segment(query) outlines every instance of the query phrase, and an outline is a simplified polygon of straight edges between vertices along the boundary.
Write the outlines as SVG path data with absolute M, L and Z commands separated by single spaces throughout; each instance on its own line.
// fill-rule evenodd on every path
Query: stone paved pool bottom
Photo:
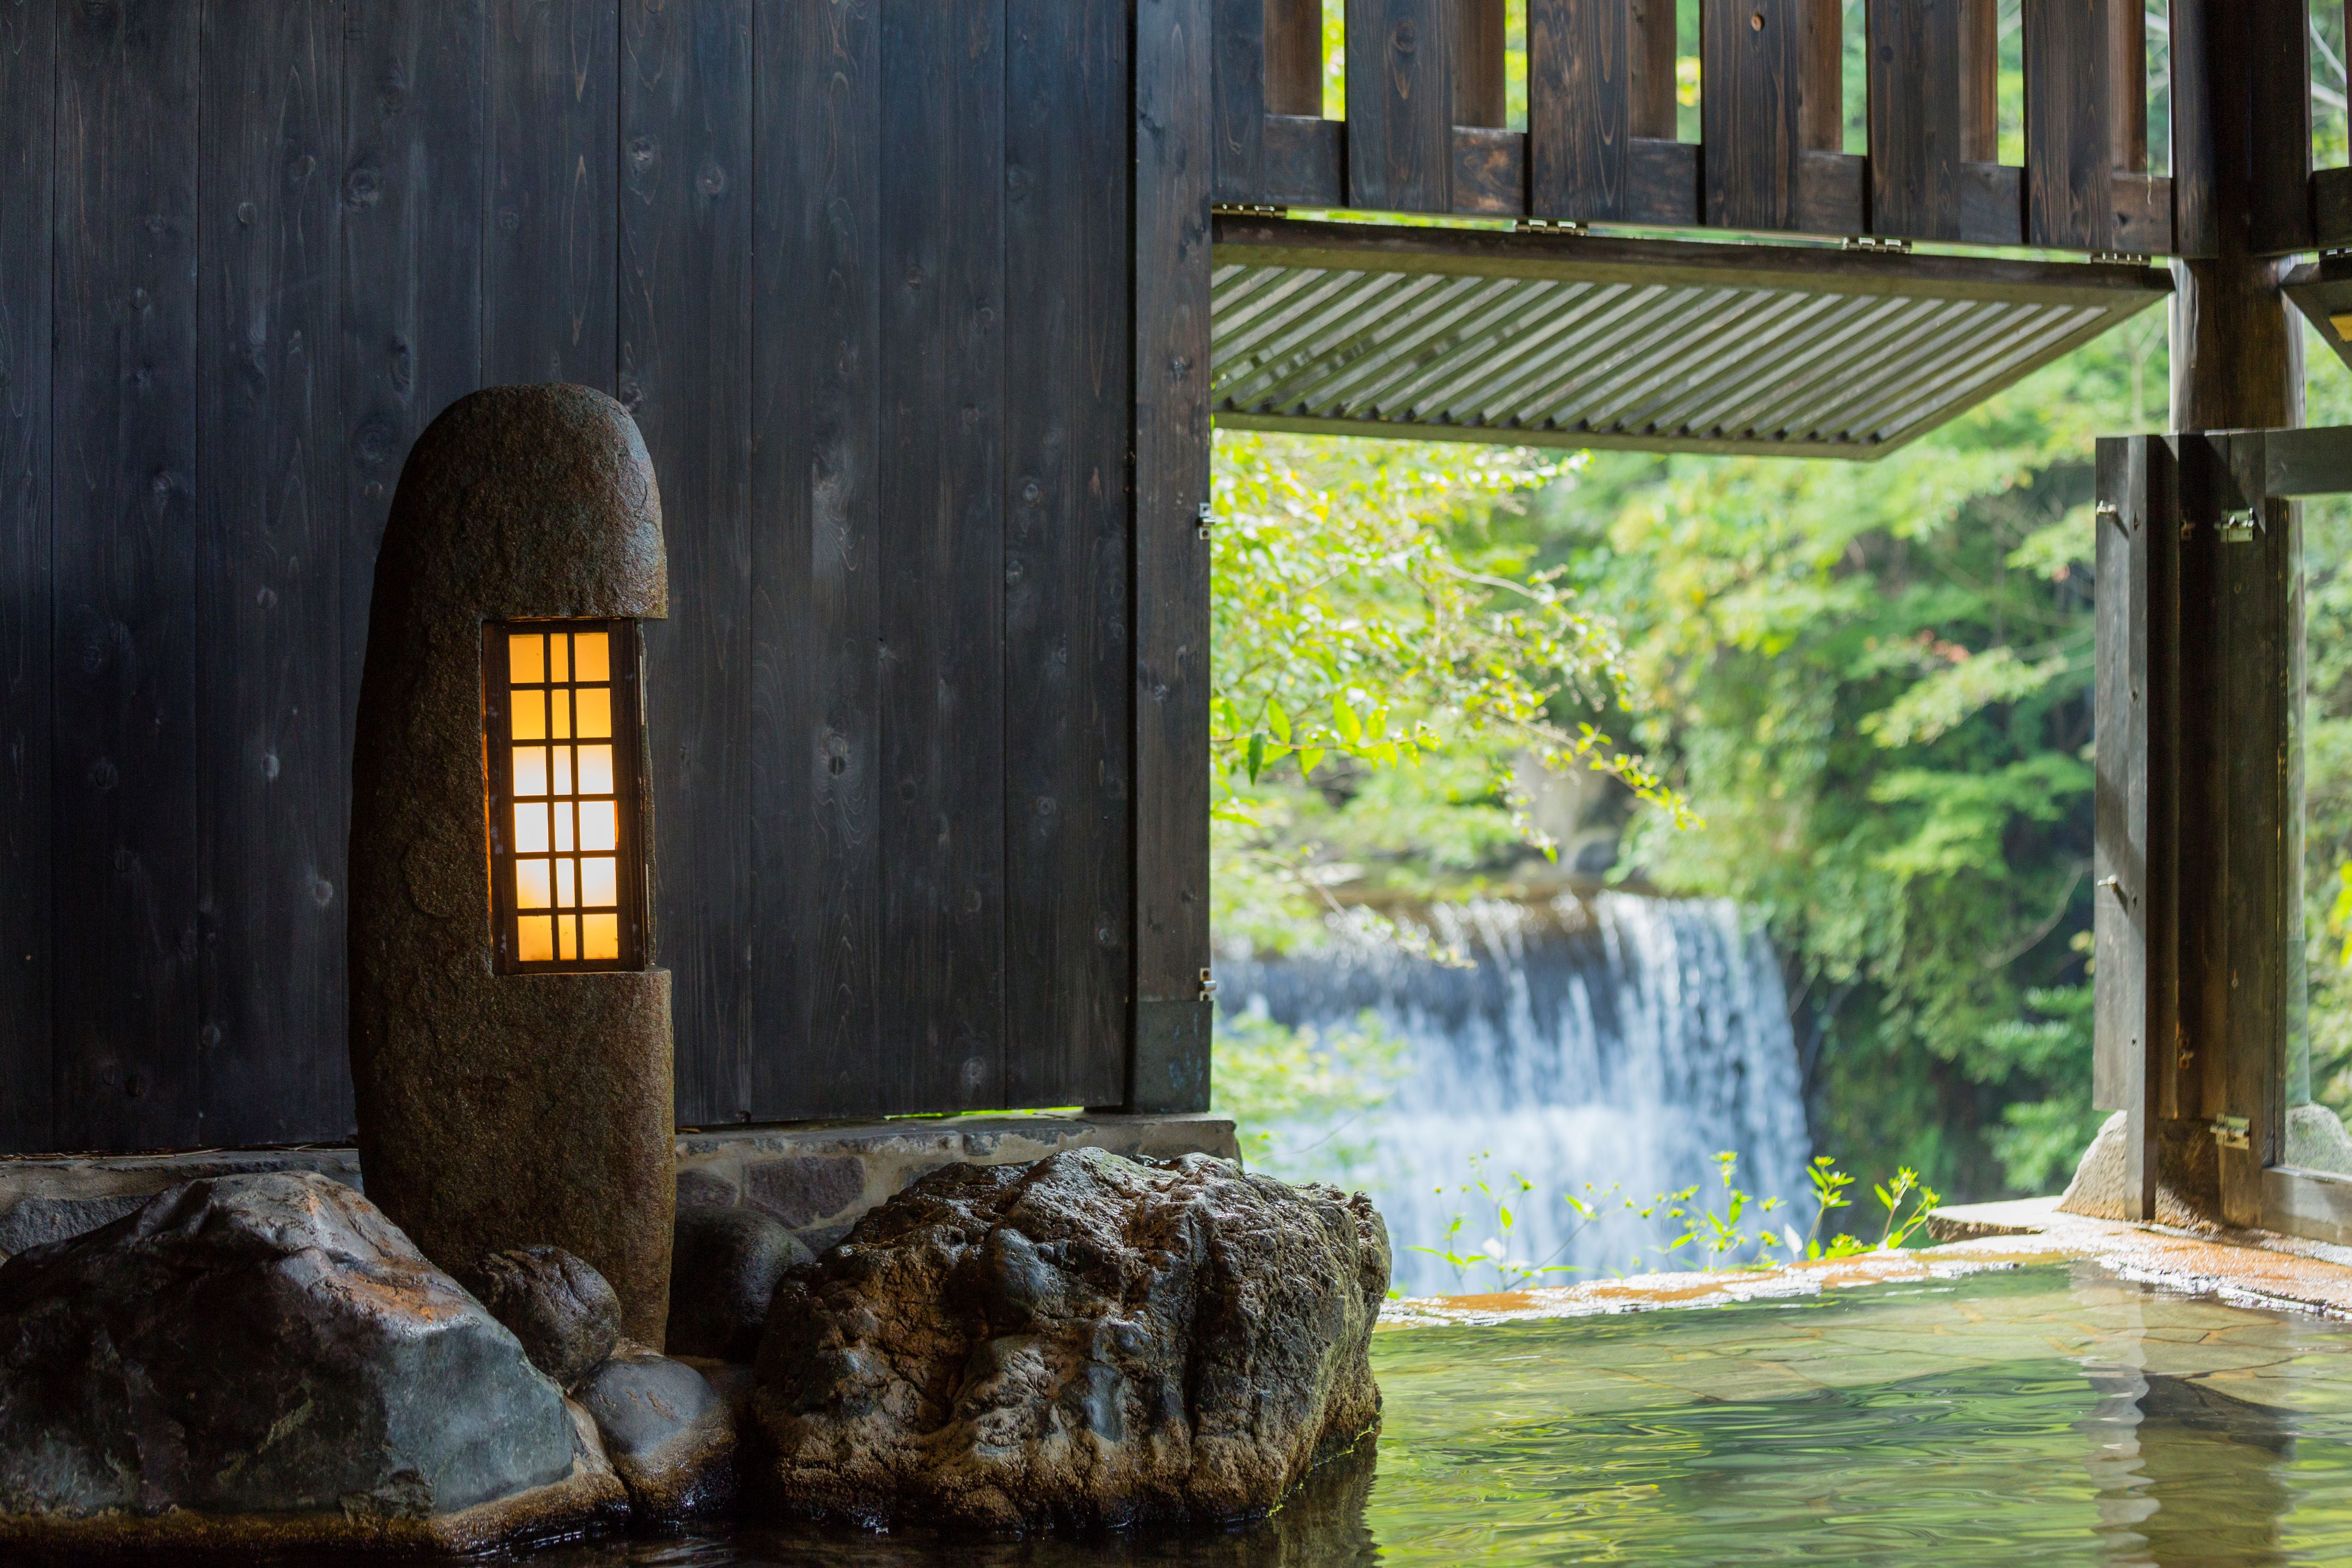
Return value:
M 2352 1562 L 2352 1323 L 2289 1308 L 2236 1304 L 2133 1280 L 2095 1259 L 2073 1258 L 1697 1308 L 1391 1330 L 1375 1337 L 1386 1420 L 1373 1450 L 1328 1467 L 1272 1521 L 1232 1531 L 993 1542 L 888 1536 L 804 1526 L 716 1526 L 698 1533 L 555 1545 L 529 1558 L 546 1568 L 839 1564 L 865 1568 L 950 1564 L 1174 1563 L 1295 1568 L 1330 1563 L 1937 1564 L 2326 1563 Z

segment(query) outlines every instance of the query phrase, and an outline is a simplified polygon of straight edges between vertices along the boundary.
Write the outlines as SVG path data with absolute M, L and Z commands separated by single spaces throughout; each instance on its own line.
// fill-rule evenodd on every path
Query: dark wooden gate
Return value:
M 647 628 L 660 960 L 676 971 L 679 1114 L 689 1123 L 1128 1100 L 1136 998 L 1189 1008 L 1205 952 L 1205 552 L 1192 524 L 1206 470 L 1207 217 L 1206 0 L 0 0 L 0 1149 L 130 1148 L 337 1138 L 350 1126 L 342 971 L 346 766 L 375 546 L 409 443 L 441 407 L 480 384 L 563 379 L 611 391 L 636 413 L 664 487 L 675 618 Z

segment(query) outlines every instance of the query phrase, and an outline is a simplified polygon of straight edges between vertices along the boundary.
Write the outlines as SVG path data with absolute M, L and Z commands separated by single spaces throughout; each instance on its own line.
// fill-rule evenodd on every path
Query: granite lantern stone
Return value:
M 369 1195 L 442 1268 L 460 1274 L 494 1251 L 551 1245 L 591 1263 L 617 1291 L 625 1334 L 658 1348 L 666 1322 L 675 1193 L 670 976 L 649 963 L 650 805 L 644 789 L 636 622 L 667 615 L 666 563 L 657 489 L 640 433 L 619 403 L 578 385 L 488 388 L 451 405 L 420 436 L 403 470 L 377 563 L 355 743 L 350 849 L 350 1039 L 362 1163 Z

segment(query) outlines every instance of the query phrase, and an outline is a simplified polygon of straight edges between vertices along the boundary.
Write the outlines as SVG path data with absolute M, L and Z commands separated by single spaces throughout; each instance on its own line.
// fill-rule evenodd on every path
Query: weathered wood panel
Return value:
M 197 163 L 198 9 L 187 5 L 115 4 L 64 9 L 56 134 L 54 590 L 56 636 L 53 852 L 55 950 L 76 957 L 56 973 L 53 1134 L 64 1147 L 184 1145 L 197 1142 L 197 855 L 195 554 Z
M 1265 89 L 1267 112 L 1283 116 L 1319 117 L 1323 111 L 1324 43 L 1322 24 L 1325 0 L 1257 0 L 1265 32 Z
M 1872 232 L 1879 235 L 1937 240 L 1960 239 L 1964 114 L 1962 0 L 1870 0 L 1866 11 Z
M 488 0 L 489 220 L 484 230 L 481 268 L 485 372 L 488 384 L 558 381 L 614 390 L 616 351 L 615 241 L 619 5 L 613 0 Z
M 881 952 L 881 727 L 878 689 L 884 557 L 879 525 L 883 254 L 880 248 L 882 100 L 880 27 L 874 0 L 832 0 L 754 13 L 757 99 L 751 644 L 754 916 L 745 940 L 758 1039 L 747 1098 L 696 1113 L 708 1118 L 747 1117 L 786 1103 L 809 1115 L 845 1114 L 887 1099 L 879 1029 L 881 989 L 904 968 L 899 955 Z
M 671 619 L 644 625 L 648 736 L 656 838 L 657 959 L 672 971 L 674 1029 L 690 1047 L 678 1056 L 678 1116 L 688 1124 L 734 1118 L 752 1103 L 751 604 L 752 102 L 751 0 L 710 0 L 692 5 L 626 0 L 621 15 L 618 391 L 641 428 L 658 477 L 668 529 Z
M 348 1121 L 350 1077 L 331 1052 L 313 1049 L 288 1061 L 288 1042 L 336 1040 L 343 1026 L 345 797 L 341 641 L 343 608 L 337 279 L 342 30 L 341 0 L 287 0 L 268 6 L 207 5 L 202 10 L 198 363 L 195 577 L 200 976 L 197 1051 L 203 1140 L 218 1142 L 289 1142 Z
M 50 1068 L 52 763 L 51 300 L 53 113 L 57 100 L 58 8 L 53 0 L 0 0 L 0 1040 L 16 1043 L 0 1050 L 0 1148 L 39 1146 L 49 1141 L 52 1089 Z
M 1808 0 L 1702 0 L 1702 99 L 1704 220 L 1715 226 L 1775 230 L 1798 226 L 1801 92 Z
M 480 300 L 487 89 L 484 63 L 488 25 L 482 0 L 346 0 L 344 46 L 340 395 L 344 427 L 342 683 L 346 758 L 363 660 L 375 558 L 399 474 L 418 433 L 449 403 L 483 384 Z
M 1128 833 L 1132 648 L 1129 641 L 1127 450 L 1133 376 L 1125 247 L 1129 222 L 1127 6 L 1118 0 L 1011 0 L 1007 16 L 1004 556 L 1006 1100 L 1026 1105 L 1050 1094 L 1097 1106 L 1124 1100 L 1131 948 Z
M 1266 184 L 1264 142 L 1268 108 L 1266 0 L 1213 0 L 1213 97 L 1215 131 L 1214 162 L 1217 199 L 1240 203 L 1261 201 Z
M 1199 973 L 1210 963 L 1208 889 L 1209 553 L 1195 521 L 1208 493 L 1210 428 L 1210 170 L 1202 165 L 1211 110 L 1205 96 L 1208 12 L 1203 0 L 1137 0 L 1134 85 L 1134 426 L 1135 675 L 1134 820 L 1135 1013 L 1128 1102 L 1138 1109 L 1205 1109 L 1209 1100 L 1209 1005 L 1199 1000 Z
M 1529 213 L 1549 220 L 1581 221 L 1622 216 L 1627 208 L 1627 148 L 1633 133 L 1633 96 L 1628 0 L 1529 0 L 1528 24 Z
M 1451 43 L 1454 73 L 1451 96 L 1454 125 L 1498 130 L 1507 127 L 1507 7 L 1504 0 L 1454 0 Z
M 1372 210 L 1439 213 L 1451 211 L 1454 77 L 1451 47 L 1453 0 L 1347 0 L 1346 27 L 1348 63 L 1346 73 L 1349 205 Z
M 2042 0 L 2023 11 L 2025 75 L 2026 195 L 2029 242 L 2034 245 L 2095 250 L 2112 249 L 2111 48 L 2107 12 L 2112 0 Z
M 2250 101 L 2260 107 L 2250 118 L 2250 248 L 2256 254 L 2275 255 L 2310 248 L 2315 239 L 2309 189 L 2312 161 L 2310 41 L 2305 5 L 2273 4 L 2246 6 L 2242 25 L 2243 69 L 2252 75 Z
M 880 476 L 881 632 L 882 955 L 895 972 L 881 994 L 881 1024 L 896 1103 L 946 1108 L 1004 1103 L 1003 548 L 1005 63 L 1003 6 L 989 0 L 898 0 L 884 5 L 881 166 L 887 175 L 881 206 L 883 459 Z

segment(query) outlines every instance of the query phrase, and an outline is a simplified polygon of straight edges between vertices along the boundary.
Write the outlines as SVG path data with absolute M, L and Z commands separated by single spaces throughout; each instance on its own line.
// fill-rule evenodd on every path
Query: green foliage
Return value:
M 1257 1013 L 1220 1011 L 1213 1044 L 1213 1110 L 1234 1117 L 1246 1163 L 1285 1179 L 1357 1180 L 1372 1150 L 1363 1138 L 1346 1136 L 1391 1096 L 1402 1067 L 1405 1043 L 1367 1012 L 1349 1028 L 1328 1031 L 1289 1027 Z

